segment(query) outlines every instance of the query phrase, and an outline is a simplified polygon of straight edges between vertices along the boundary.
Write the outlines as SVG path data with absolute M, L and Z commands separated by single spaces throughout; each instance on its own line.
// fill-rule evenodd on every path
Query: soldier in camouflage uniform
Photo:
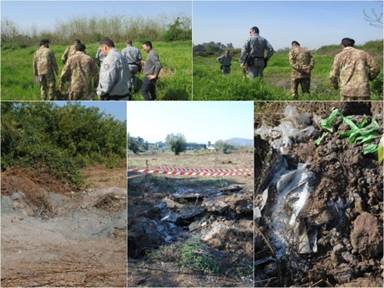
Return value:
M 33 65 L 34 75 L 36 79 L 40 86 L 42 100 L 52 100 L 56 97 L 55 77 L 58 73 L 58 68 L 54 54 L 49 48 L 49 39 L 44 39 L 40 41 L 40 48 L 35 52 L 33 60 Z
M 341 43 L 343 50 L 335 56 L 330 75 L 330 80 L 335 89 L 341 88 L 340 89 L 341 100 L 347 101 L 364 100 L 369 100 L 370 94 L 369 81 L 377 77 L 380 71 L 379 67 L 375 62 L 372 56 L 366 52 L 353 47 L 355 42 L 353 39 L 348 38 L 344 38 Z
M 311 71 L 314 67 L 314 63 L 313 58 L 310 52 L 306 49 L 300 46 L 299 42 L 296 41 L 292 41 L 292 47 L 290 51 L 288 56 L 290 64 L 292 68 L 291 77 L 291 94 L 295 99 L 298 95 L 298 86 L 300 85 L 303 93 L 310 93 L 310 85 Z
M 61 58 L 63 64 L 66 64 L 66 62 L 74 53 L 75 55 L 76 50 L 75 48 L 77 44 L 81 44 L 81 41 L 79 39 L 75 39 L 74 43 L 66 48 Z
M 267 65 L 268 60 L 270 59 L 274 52 L 273 48 L 269 42 L 265 39 L 259 35 L 259 30 L 257 26 L 250 28 L 250 37 L 244 45 L 241 52 L 240 59 L 241 67 L 244 68 L 249 78 L 253 78 L 258 77 L 262 78 L 264 69 Z
M 65 82 L 70 82 L 69 89 L 69 100 L 91 100 L 95 95 L 95 88 L 98 82 L 98 71 L 97 66 L 94 60 L 89 56 L 84 53 L 86 48 L 84 44 L 79 43 L 75 45 L 75 54 L 70 57 L 66 63 L 61 74 L 61 85 L 64 85 Z
M 220 69 L 222 72 L 222 74 L 229 74 L 230 72 L 231 63 L 232 59 L 232 56 L 229 50 L 227 50 L 224 54 L 216 58 L 217 61 L 221 64 Z

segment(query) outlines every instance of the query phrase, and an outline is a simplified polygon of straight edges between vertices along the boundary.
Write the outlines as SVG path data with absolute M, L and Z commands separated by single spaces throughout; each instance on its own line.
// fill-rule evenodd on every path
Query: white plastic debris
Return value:
M 298 113 L 295 107 L 288 105 L 285 109 L 284 113 L 285 117 L 280 120 L 280 124 L 275 127 L 269 127 L 263 123 L 261 127 L 255 130 L 255 133 L 265 140 L 269 141 L 271 145 L 274 149 L 279 150 L 283 154 L 287 154 L 289 147 L 295 142 L 302 141 L 311 137 L 315 130 L 315 129 L 311 124 L 311 116 L 307 113 Z
M 312 190 L 311 181 L 313 173 L 306 169 L 306 164 L 299 164 L 297 168 L 282 175 L 280 177 L 276 184 L 277 199 L 272 209 L 272 237 L 275 247 L 278 247 L 277 252 L 277 256 L 283 256 L 286 252 L 287 247 L 296 247 L 298 253 L 310 253 L 318 249 L 314 245 L 310 243 L 310 238 L 302 224 L 300 217 L 300 213 L 305 206 Z M 317 240 L 312 238 L 312 242 Z

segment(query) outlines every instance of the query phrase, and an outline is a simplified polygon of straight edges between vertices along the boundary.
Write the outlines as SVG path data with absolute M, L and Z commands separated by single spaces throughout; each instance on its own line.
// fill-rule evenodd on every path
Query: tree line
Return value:
M 208 145 L 204 144 L 192 143 L 188 143 L 184 135 L 179 133 L 175 134 L 172 133 L 167 135 L 164 142 L 150 143 L 146 141 L 141 137 L 133 137 L 128 134 L 128 149 L 135 154 L 137 154 L 148 151 L 154 151 L 165 150 L 172 151 L 175 155 L 179 155 L 179 154 L 188 150 L 205 150 L 209 148 L 214 148 L 215 151 L 220 151 L 225 154 L 229 154 L 234 150 L 236 150 L 236 147 L 222 140 L 218 140 L 212 145 L 209 141 Z
M 65 22 L 57 23 L 53 29 L 49 30 L 38 30 L 32 27 L 29 31 L 21 31 L 17 24 L 7 19 L 2 20 L 1 31 L 2 48 L 23 48 L 36 45 L 41 38 L 48 38 L 52 43 L 59 44 L 68 44 L 77 38 L 86 43 L 96 42 L 107 36 L 111 38 L 116 42 L 124 42 L 128 39 L 132 39 L 136 41 L 144 41 L 149 39 L 152 41 L 166 41 L 191 40 L 192 36 L 191 17 L 178 17 L 174 18 L 164 17 L 160 17 L 152 19 L 141 17 L 136 17 L 116 16 L 114 17 L 95 17 L 85 18 L 75 17 Z

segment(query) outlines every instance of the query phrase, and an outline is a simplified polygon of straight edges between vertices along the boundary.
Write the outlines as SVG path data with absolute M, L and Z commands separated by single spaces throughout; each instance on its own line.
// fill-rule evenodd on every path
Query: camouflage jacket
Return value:
M 306 49 L 302 47 L 294 47 L 289 51 L 289 55 L 288 55 L 290 66 L 291 64 L 292 70 L 291 77 L 294 79 L 305 78 L 309 78 L 311 75 L 311 71 L 314 67 L 314 62 L 311 52 Z
M 364 51 L 351 47 L 347 47 L 335 56 L 330 75 L 331 82 L 336 89 L 340 87 L 340 94 L 347 97 L 370 97 L 369 80 L 372 80 L 377 77 L 380 71 L 379 67 L 375 62 L 372 56 Z
M 76 51 L 75 45 L 70 45 L 72 46 L 67 47 L 64 52 L 61 58 L 62 62 L 65 64 L 68 59 L 77 52 Z
M 94 60 L 83 52 L 78 51 L 69 58 L 65 65 L 61 74 L 61 81 L 64 82 L 70 81 L 69 92 L 81 92 L 85 94 L 84 96 L 89 96 L 98 82 L 98 69 L 96 64 Z
M 50 49 L 44 46 L 42 46 L 35 52 L 33 60 L 33 65 L 34 75 L 37 76 L 46 75 L 50 74 L 53 75 L 58 73 L 58 68 L 54 54 Z

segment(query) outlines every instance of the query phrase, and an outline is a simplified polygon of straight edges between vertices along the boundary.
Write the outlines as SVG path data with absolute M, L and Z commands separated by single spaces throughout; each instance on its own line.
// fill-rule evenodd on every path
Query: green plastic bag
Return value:
M 363 153 L 364 155 L 369 154 L 373 154 L 377 152 L 378 150 L 378 145 L 372 144 L 372 143 L 370 144 L 364 144 L 363 147 Z
M 318 147 L 320 145 L 322 141 L 329 133 L 330 132 L 323 132 L 323 133 L 316 141 L 315 139 L 315 143 Z
M 327 118 L 323 119 L 320 121 L 320 125 L 323 129 L 328 131 L 329 132 L 334 133 L 333 126 L 338 116 L 342 114 L 340 112 L 338 109 L 334 109 L 331 113 Z
M 351 144 L 359 144 L 364 143 L 370 141 L 374 139 L 378 136 L 378 134 L 380 127 L 376 120 L 374 118 L 371 123 L 365 127 L 361 127 L 361 128 L 354 123 L 350 117 L 343 117 L 343 123 L 347 124 L 347 125 L 352 129 L 345 132 L 343 132 L 339 133 L 340 137 L 344 138 L 348 137 L 348 143 Z M 368 122 L 364 121 L 362 121 L 366 124 Z
M 383 158 L 382 146 L 380 150 L 378 145 L 371 143 L 375 138 L 379 137 L 380 126 L 374 118 L 369 124 L 369 119 L 365 116 L 359 123 L 355 123 L 352 116 L 343 116 L 341 112 L 337 109 L 334 109 L 328 117 L 320 121 L 320 125 L 323 130 L 326 130 L 319 138 L 315 140 L 315 145 L 320 145 L 324 138 L 330 133 L 334 132 L 333 126 L 339 116 L 342 117 L 342 122 L 349 127 L 349 130 L 338 133 L 341 138 L 348 138 L 348 143 L 351 144 L 359 145 L 363 144 L 363 155 L 379 152 L 379 157 Z

